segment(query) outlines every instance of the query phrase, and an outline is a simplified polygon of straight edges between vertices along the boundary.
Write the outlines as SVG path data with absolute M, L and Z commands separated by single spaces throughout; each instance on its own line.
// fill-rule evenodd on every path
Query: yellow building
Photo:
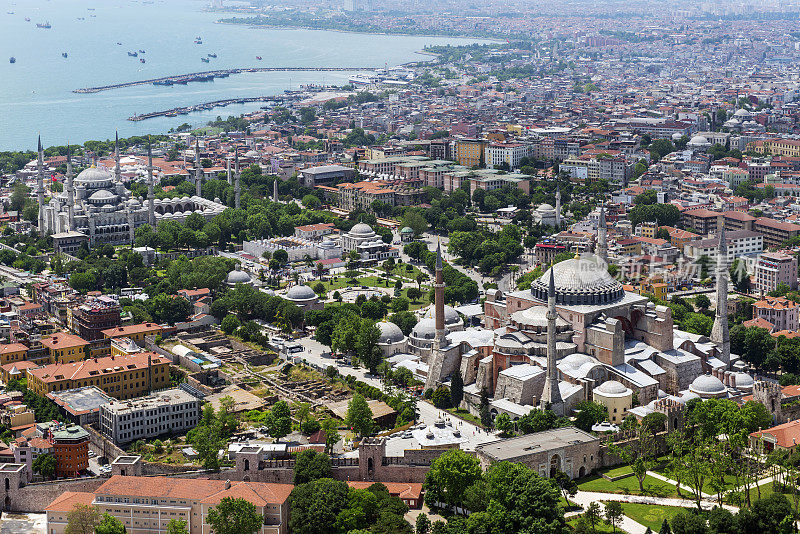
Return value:
M 85 359 L 89 354 L 87 348 L 91 343 L 78 336 L 64 332 L 60 332 L 46 337 L 42 338 L 41 342 L 42 346 L 46 348 L 49 355 L 49 361 L 52 363 L 71 363 Z
M 150 337 L 163 333 L 163 327 L 156 323 L 148 322 L 150 323 L 142 323 L 133 325 L 121 326 L 105 330 L 103 332 L 104 337 L 108 339 L 114 339 L 124 337 L 129 338 L 141 346 L 144 346 L 145 337 L 150 336 Z
M 651 295 L 658 299 L 662 300 L 666 299 L 669 292 L 668 289 L 668 284 L 661 282 L 654 283 L 646 283 L 641 285 L 640 291 L 640 295 L 645 293 Z
M 608 421 L 614 424 L 619 424 L 624 420 L 629 410 L 632 406 L 632 401 L 633 391 L 619 382 L 612 380 L 608 380 L 593 390 L 593 401 L 604 406 L 608 409 Z
M 9 363 L 17 362 L 25 360 L 28 351 L 28 347 L 20 343 L 13 343 L 0 346 L 0 366 Z
M 761 154 L 766 154 L 783 156 L 796 157 L 800 156 L 800 141 L 789 139 L 767 139 L 748 143 L 747 148 Z
M 150 352 L 124 356 L 111 356 L 104 358 L 92 359 L 71 363 L 52 364 L 42 367 L 28 370 L 28 388 L 42 396 L 55 391 L 60 391 L 89 386 L 96 386 L 110 396 L 120 399 L 128 399 L 140 396 L 148 392 L 167 388 L 170 382 L 169 362 L 166 358 Z
M 484 164 L 485 160 L 484 153 L 487 143 L 485 140 L 475 139 L 458 139 L 455 141 L 454 158 L 459 164 L 470 168 Z

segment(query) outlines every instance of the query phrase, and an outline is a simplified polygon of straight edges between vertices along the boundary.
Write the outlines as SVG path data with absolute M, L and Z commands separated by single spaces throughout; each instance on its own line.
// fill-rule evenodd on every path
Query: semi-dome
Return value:
M 632 391 L 621 383 L 614 380 L 610 380 L 605 382 L 604 382 L 594 390 L 595 393 L 599 393 L 604 396 L 610 397 L 615 396 L 622 396 L 630 394 Z
M 315 299 L 317 295 L 309 286 L 303 285 L 294 285 L 286 294 L 286 298 L 290 300 L 294 300 L 301 301 Z
M 583 365 L 587 363 L 596 362 L 596 360 L 590 356 L 586 354 L 580 353 L 575 353 L 569 355 L 565 357 L 559 362 L 559 366 L 570 370 L 579 368 Z
M 355 236 L 365 236 L 365 237 L 374 235 L 374 231 L 370 226 L 365 223 L 360 222 L 352 227 L 349 233 Z
M 89 200 L 99 203 L 104 203 L 100 201 L 109 201 L 115 199 L 116 195 L 105 189 L 102 189 L 97 191 L 90 195 Z
M 397 343 L 403 341 L 404 336 L 400 328 L 394 323 L 386 321 L 382 321 L 377 324 L 380 331 L 380 334 L 378 342 L 384 344 Z
M 89 167 L 78 174 L 74 181 L 78 184 L 85 184 L 91 186 L 92 184 L 103 183 L 113 179 L 113 174 L 108 170 L 103 168 L 93 167 Z
M 723 383 L 717 378 L 711 375 L 699 375 L 692 383 L 689 388 L 689 391 L 695 393 L 701 397 L 718 396 L 725 393 L 726 389 Z
M 543 276 L 532 284 L 531 291 L 534 298 L 546 303 L 551 270 L 554 276 L 556 304 L 565 305 L 601 305 L 615 302 L 622 299 L 625 293 L 622 285 L 608 273 L 607 264 L 600 258 L 594 255 L 586 255 L 582 257 L 564 261 L 556 264 L 545 272 Z
M 453 307 L 444 304 L 444 313 L 445 325 L 452 325 L 461 323 L 462 321 L 458 313 Z M 424 315 L 423 318 L 435 319 L 435 306 L 431 305 Z
M 411 336 L 416 338 L 423 339 L 433 339 L 435 336 L 435 323 L 433 319 L 427 318 L 418 322 L 412 330 Z
M 243 271 L 239 270 L 235 270 L 230 272 L 226 278 L 226 283 L 232 285 L 239 283 L 249 284 L 252 280 L 249 274 Z

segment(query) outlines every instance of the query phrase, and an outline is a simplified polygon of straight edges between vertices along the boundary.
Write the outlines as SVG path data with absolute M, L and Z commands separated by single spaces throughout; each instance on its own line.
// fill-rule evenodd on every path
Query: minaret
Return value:
M 278 178 L 276 177 L 273 183 L 273 199 L 272 197 L 273 202 L 278 202 Z
M 195 154 L 196 152 L 195 163 L 196 167 L 195 174 L 196 196 L 201 197 L 202 177 L 203 175 L 200 160 L 199 142 L 196 138 L 196 143 Z
M 556 362 L 556 320 L 558 316 L 556 311 L 555 302 L 555 293 L 554 270 L 551 264 L 548 292 L 548 308 L 546 316 L 548 325 L 547 328 L 547 365 L 545 382 L 540 403 L 542 409 L 550 409 L 559 415 L 563 415 L 563 401 L 560 394 L 558 379 L 558 372 Z
M 71 162 L 71 156 L 69 144 L 67 142 L 67 177 L 66 190 L 67 196 L 68 218 L 68 231 L 75 231 L 75 222 L 74 218 L 75 210 L 75 205 L 73 177 Z
M 606 227 L 606 220 L 604 206 L 601 206 L 599 218 L 598 241 L 596 248 L 596 255 L 600 257 L 605 263 L 608 263 Z
M 235 197 L 235 209 L 240 209 L 240 197 L 241 193 L 240 186 L 240 177 L 241 175 L 239 166 L 238 155 L 238 145 L 235 152 L 235 185 L 234 189 Z
M 148 173 L 148 223 L 154 230 L 156 227 L 154 204 L 154 186 L 153 171 L 151 147 L 149 140 L 148 142 L 147 154 L 148 158 L 148 165 L 147 169 Z
M 560 228 L 561 220 L 561 199 L 560 186 L 558 186 L 557 191 L 555 197 L 555 221 L 556 227 Z
M 724 225 L 719 233 L 719 243 L 717 253 L 716 282 L 716 312 L 711 334 L 711 340 L 718 345 L 720 350 L 719 359 L 728 365 L 730 362 L 730 347 L 729 326 L 727 314 L 728 289 L 727 244 L 725 238 L 725 232 Z
M 46 234 L 44 205 L 44 179 L 43 156 L 43 150 L 41 142 L 41 138 L 39 135 L 38 142 L 37 178 L 37 191 L 36 189 L 38 205 L 38 224 L 40 236 L 44 236 Z
M 228 155 L 227 160 L 227 182 L 229 185 L 233 185 L 231 167 L 231 159 Z
M 121 183 L 122 181 L 121 175 L 120 158 L 118 140 L 118 132 L 115 132 L 115 177 L 116 183 Z
M 434 346 L 437 348 L 447 346 L 446 336 L 444 310 L 444 293 L 445 285 L 443 279 L 443 269 L 440 244 L 437 244 L 434 291 L 435 299 L 435 335 Z

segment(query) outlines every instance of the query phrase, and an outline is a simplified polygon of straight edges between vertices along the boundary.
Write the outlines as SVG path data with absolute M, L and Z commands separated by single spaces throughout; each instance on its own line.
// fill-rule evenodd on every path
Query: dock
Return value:
M 256 102 L 284 102 L 297 98 L 296 96 L 280 95 L 275 96 L 265 96 L 236 98 L 212 101 L 190 106 L 173 108 L 168 110 L 159 111 L 131 116 L 126 120 L 136 122 L 148 119 L 160 117 L 174 117 L 179 115 L 183 115 L 198 111 L 210 110 L 216 107 L 223 107 L 234 104 L 240 104 Z
M 263 72 L 333 72 L 366 71 L 373 72 L 377 69 L 373 67 L 255 67 L 248 68 L 239 68 L 207 71 L 178 75 L 99 86 L 76 89 L 72 93 L 96 93 L 109 90 L 150 84 L 170 86 L 178 84 L 182 85 L 192 82 L 201 82 L 212 81 L 216 78 L 224 78 L 233 74 Z

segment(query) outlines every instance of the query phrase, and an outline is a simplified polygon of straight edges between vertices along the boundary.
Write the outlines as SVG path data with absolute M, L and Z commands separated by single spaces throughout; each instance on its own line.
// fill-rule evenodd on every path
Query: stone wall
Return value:
M 66 491 L 83 492 L 93 492 L 104 483 L 106 478 L 89 478 L 37 483 L 27 485 L 13 490 L 8 494 L 9 498 L 6 502 L 5 510 L 17 512 L 42 512 L 57 497 Z
M 104 436 L 97 430 L 89 426 L 83 427 L 88 431 L 90 439 L 89 448 L 95 452 L 99 458 L 105 457 L 109 463 L 114 461 L 118 457 L 127 454 L 122 449 L 117 446 L 110 440 Z

